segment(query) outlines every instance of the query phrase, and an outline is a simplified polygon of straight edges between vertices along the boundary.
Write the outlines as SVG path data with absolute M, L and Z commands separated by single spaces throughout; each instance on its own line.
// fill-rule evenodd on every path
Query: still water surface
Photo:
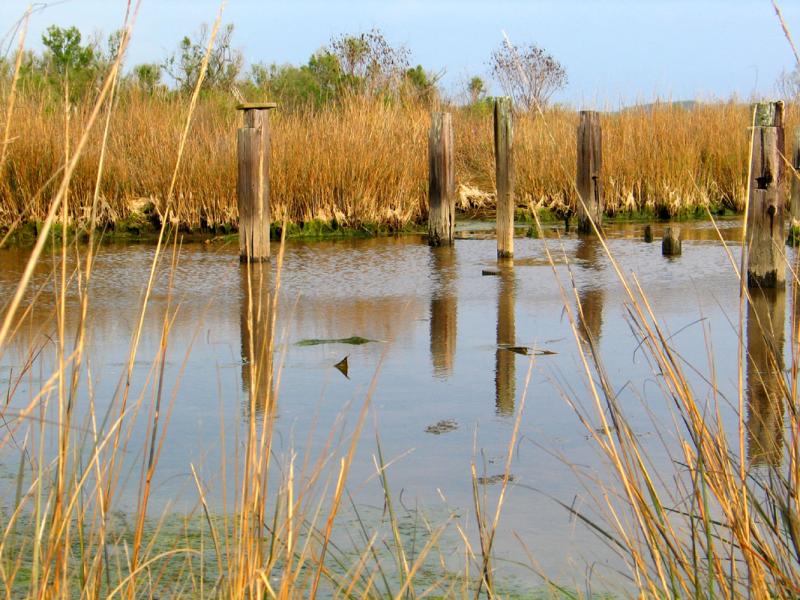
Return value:
M 511 561 L 528 562 L 515 535 L 525 542 L 543 571 L 564 583 L 581 582 L 602 564 L 616 564 L 609 550 L 552 499 L 589 510 L 592 484 L 575 472 L 603 479 L 609 472 L 565 397 L 588 404 L 587 379 L 576 345 L 592 337 L 618 398 L 654 461 L 667 474 L 674 470 L 665 449 L 675 445 L 675 429 L 669 405 L 628 323 L 625 294 L 599 243 L 552 231 L 546 241 L 556 261 L 555 273 L 546 256 L 544 239 L 517 238 L 514 265 L 496 265 L 494 240 L 465 234 L 452 249 L 429 249 L 418 236 L 287 244 L 282 274 L 274 360 L 279 375 L 276 455 L 319 453 L 333 427 L 349 431 L 377 373 L 372 409 L 349 480 L 349 489 L 360 505 L 383 506 L 373 460 L 378 432 L 393 492 L 406 507 L 422 507 L 434 521 L 453 512 L 473 537 L 471 463 L 482 477 L 501 474 L 521 396 L 528 394 L 511 466 L 513 480 L 496 543 L 497 554 Z M 229 461 L 241 448 L 240 426 L 248 410 L 247 280 L 234 246 L 184 244 L 173 273 L 168 261 L 160 267 L 147 313 L 134 372 L 134 398 L 143 387 L 159 349 L 165 315 L 175 312 L 167 353 L 165 394 L 172 406 L 165 443 L 159 463 L 151 512 L 195 510 L 198 500 L 189 465 L 196 465 L 214 511 L 223 511 L 222 452 Z M 641 225 L 609 225 L 608 245 L 626 273 L 635 272 L 682 360 L 699 400 L 710 400 L 710 351 L 723 418 L 733 431 L 736 425 L 738 282 L 728 256 L 711 223 L 685 225 L 682 257 L 662 258 L 659 244 L 641 242 Z M 102 246 L 93 275 L 88 326 L 90 387 L 84 377 L 82 398 L 90 395 L 102 414 L 124 374 L 154 251 L 148 245 Z M 24 406 L 52 369 L 52 263 L 48 258 L 38 267 L 33 286 L 40 294 L 1 365 L 6 383 L 21 367 L 31 346 L 44 348 L 33 370 L 24 379 L 8 410 Z M 773 411 L 754 426 L 749 445 L 755 460 L 768 460 L 782 429 L 782 416 Z M 25 250 L 0 250 L 0 292 L 9 299 L 24 267 Z M 789 327 L 789 294 L 781 294 L 754 306 L 781 330 Z M 727 220 L 720 227 L 738 264 L 739 222 Z M 330 344 L 298 345 L 302 340 L 347 338 L 355 335 L 375 341 L 361 345 Z M 127 449 L 135 457 L 146 433 L 144 413 Z M 753 391 L 751 411 L 770 413 L 763 388 Z M 546 350 L 548 354 L 530 357 L 504 349 L 504 344 Z M 564 305 L 582 313 L 576 342 Z M 532 575 L 522 567 L 500 562 L 500 570 L 523 579 Z M 74 328 L 79 299 L 68 294 L 69 321 Z M 131 467 L 126 485 L 135 490 L 139 471 Z M 333 366 L 348 358 L 348 378 Z M 763 366 L 749 364 L 748 377 L 752 380 Z M 9 471 L 18 459 L 12 455 L 1 460 Z

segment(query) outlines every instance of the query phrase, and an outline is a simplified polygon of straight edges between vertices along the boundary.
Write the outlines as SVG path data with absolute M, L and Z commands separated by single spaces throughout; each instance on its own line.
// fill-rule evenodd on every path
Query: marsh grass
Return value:
M 271 112 L 272 151 L 270 180 L 274 219 L 297 225 L 316 222 L 358 230 L 366 225 L 395 230 L 423 222 L 427 215 L 427 172 L 426 147 L 430 108 L 414 103 L 386 103 L 353 95 L 323 109 Z M 117 92 L 105 143 L 103 130 L 94 128 L 71 177 L 68 222 L 85 225 L 90 219 L 92 200 L 97 191 L 97 223 L 102 226 L 124 226 L 147 206 L 154 207 L 153 221 L 165 220 L 168 191 L 175 188 L 168 222 L 185 230 L 223 233 L 237 223 L 235 188 L 235 132 L 239 124 L 234 97 L 203 93 L 193 111 L 191 134 L 184 142 L 182 167 L 173 183 L 171 165 L 183 140 L 187 99 L 179 93 L 149 94 L 124 86 Z M 686 215 L 705 208 L 743 210 L 747 165 L 748 105 L 734 100 L 698 103 L 688 108 L 669 102 L 603 113 L 604 185 L 607 212 L 611 215 L 647 212 L 658 216 Z M 4 97 L 14 109 L 9 129 L 4 183 L 0 190 L 0 226 L 45 220 L 56 181 L 53 176 L 63 168 L 63 149 L 85 130 L 93 108 L 88 100 L 70 106 L 71 132 L 51 125 L 62 108 L 46 92 L 28 88 L 13 92 L 5 89 Z M 573 189 L 577 111 L 555 107 L 543 115 L 522 112 L 515 117 L 516 197 L 519 209 L 548 208 L 560 214 L 574 210 L 577 201 Z M 454 112 L 457 182 L 484 195 L 479 208 L 493 209 L 494 174 L 491 114 L 471 107 L 444 107 Z M 104 176 L 98 187 L 96 175 L 102 159 Z M 793 106 L 787 111 L 789 128 L 795 123 Z M 459 203 L 467 209 L 478 197 Z M 554 146 L 549 141 L 550 135 L 560 142 Z

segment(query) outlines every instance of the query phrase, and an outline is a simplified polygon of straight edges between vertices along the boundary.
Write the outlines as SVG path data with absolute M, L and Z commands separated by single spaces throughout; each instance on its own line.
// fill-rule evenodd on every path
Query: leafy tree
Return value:
M 132 72 L 134 81 L 137 87 L 149 94 L 155 93 L 160 87 L 162 71 L 160 65 L 153 63 L 145 63 L 134 66 Z
M 431 74 L 424 70 L 420 64 L 415 67 L 407 70 L 405 74 L 406 90 L 410 91 L 414 97 L 428 104 L 436 100 L 438 93 L 437 84 L 440 76 Z
M 241 71 L 244 61 L 241 51 L 232 47 L 232 39 L 234 28 L 232 23 L 220 28 L 211 51 L 203 85 L 204 89 L 227 89 L 235 82 Z M 177 83 L 182 90 L 189 91 L 194 89 L 199 79 L 203 60 L 205 56 L 210 34 L 207 24 L 203 24 L 196 38 L 184 37 L 179 44 L 178 50 L 164 62 L 163 68 Z
M 486 94 L 486 87 L 482 78 L 478 76 L 474 76 L 469 81 L 467 85 L 467 90 L 469 97 L 470 104 L 474 105 L 480 101 Z
M 55 86 L 60 88 L 68 82 L 72 98 L 76 99 L 86 93 L 92 86 L 100 67 L 96 45 L 89 43 L 83 45 L 80 31 L 76 27 L 62 28 L 52 24 L 41 37 L 45 49 L 42 59 L 42 67 L 46 72 L 51 83 Z
M 81 44 L 82 37 L 80 31 L 74 26 L 66 29 L 51 25 L 42 36 L 42 41 L 46 49 L 45 59 L 58 75 L 77 74 L 90 68 L 93 64 L 95 57 L 95 52 L 93 46 Z
M 535 44 L 530 44 L 520 47 L 506 42 L 492 53 L 491 61 L 493 73 L 506 94 L 512 97 L 516 104 L 526 110 L 538 107 L 542 109 L 546 108 L 550 98 L 554 92 L 566 86 L 567 82 L 566 70 L 553 56 Z
M 265 65 L 259 62 L 251 66 L 250 82 L 257 88 L 264 91 L 269 96 L 277 99 L 285 107 L 304 107 L 309 106 L 320 107 L 324 104 L 338 100 L 348 85 L 349 78 L 343 73 L 337 57 L 323 50 L 311 56 L 307 64 L 299 67 L 288 65 Z

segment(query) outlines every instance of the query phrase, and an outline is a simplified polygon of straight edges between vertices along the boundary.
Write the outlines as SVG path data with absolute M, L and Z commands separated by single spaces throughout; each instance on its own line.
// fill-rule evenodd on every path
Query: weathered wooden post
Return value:
M 653 235 L 652 226 L 648 224 L 648 225 L 645 226 L 643 234 L 643 240 L 647 243 L 651 243 L 653 240 Z
M 785 242 L 783 213 L 784 209 L 784 193 L 783 188 L 784 164 L 783 102 L 767 102 L 755 104 L 752 152 L 750 163 L 750 185 L 748 199 L 747 238 L 747 254 L 748 264 L 747 277 L 749 286 L 769 288 L 782 286 L 785 280 L 784 247 Z
M 665 228 L 662 241 L 662 256 L 679 256 L 682 252 L 682 245 L 680 235 L 680 227 L 674 226 L 669 226 Z
M 428 242 L 430 246 L 452 245 L 454 241 L 455 213 L 455 169 L 454 162 L 452 117 L 450 113 L 436 112 L 432 114 L 428 148 L 429 164 L 429 207 Z
M 268 110 L 276 108 L 276 103 L 245 103 L 236 107 L 244 114 L 243 127 L 237 131 L 237 156 L 238 160 L 237 183 L 237 195 L 239 218 L 240 259 L 243 262 L 255 262 L 268 261 L 270 256 L 269 154 L 270 142 Z
M 496 217 L 497 239 L 497 258 L 506 258 L 513 257 L 514 247 L 514 172 L 512 106 L 511 97 L 500 97 L 495 100 L 494 113 L 494 142 L 496 169 Z
M 795 245 L 800 244 L 800 127 L 794 129 L 792 156 L 792 164 L 793 170 L 789 175 L 791 179 L 790 218 L 790 225 L 789 242 Z
M 576 185 L 579 196 L 578 205 L 578 232 L 584 234 L 593 233 L 592 220 L 599 230 L 602 224 L 603 204 L 601 175 L 602 167 L 602 136 L 599 111 L 581 111 L 577 134 L 577 162 Z

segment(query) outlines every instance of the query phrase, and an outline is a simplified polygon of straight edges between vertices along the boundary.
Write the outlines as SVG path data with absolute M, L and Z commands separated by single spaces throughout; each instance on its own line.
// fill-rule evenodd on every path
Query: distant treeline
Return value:
M 441 101 L 442 93 L 439 84 L 442 73 L 435 73 L 410 62 L 410 51 L 404 46 L 392 45 L 380 30 L 338 35 L 311 55 L 306 64 L 294 65 L 255 61 L 245 70 L 245 56 L 234 46 L 234 26 L 230 24 L 217 30 L 202 87 L 205 92 L 218 91 L 250 97 L 266 97 L 279 101 L 284 109 L 319 108 L 354 95 L 376 98 L 431 103 Z M 70 100 L 77 101 L 92 93 L 118 52 L 122 35 L 115 31 L 104 42 L 98 37 L 86 41 L 78 28 L 51 26 L 42 36 L 43 52 L 23 52 L 18 84 L 25 89 L 49 90 L 56 97 L 63 97 L 67 85 Z M 520 46 L 504 44 L 487 57 L 493 75 L 508 95 L 512 95 L 520 107 L 531 108 L 536 102 L 545 107 L 552 94 L 566 84 L 566 71 L 555 58 L 535 44 Z M 196 35 L 181 38 L 176 50 L 161 62 L 137 64 L 127 69 L 122 86 L 151 94 L 190 92 L 195 88 L 211 33 L 207 25 L 202 25 Z M 485 98 L 487 88 L 483 79 L 477 75 L 468 79 L 457 95 L 462 103 L 476 104 Z M 11 78 L 16 60 L 15 56 L 0 60 L 0 73 L 5 81 Z

